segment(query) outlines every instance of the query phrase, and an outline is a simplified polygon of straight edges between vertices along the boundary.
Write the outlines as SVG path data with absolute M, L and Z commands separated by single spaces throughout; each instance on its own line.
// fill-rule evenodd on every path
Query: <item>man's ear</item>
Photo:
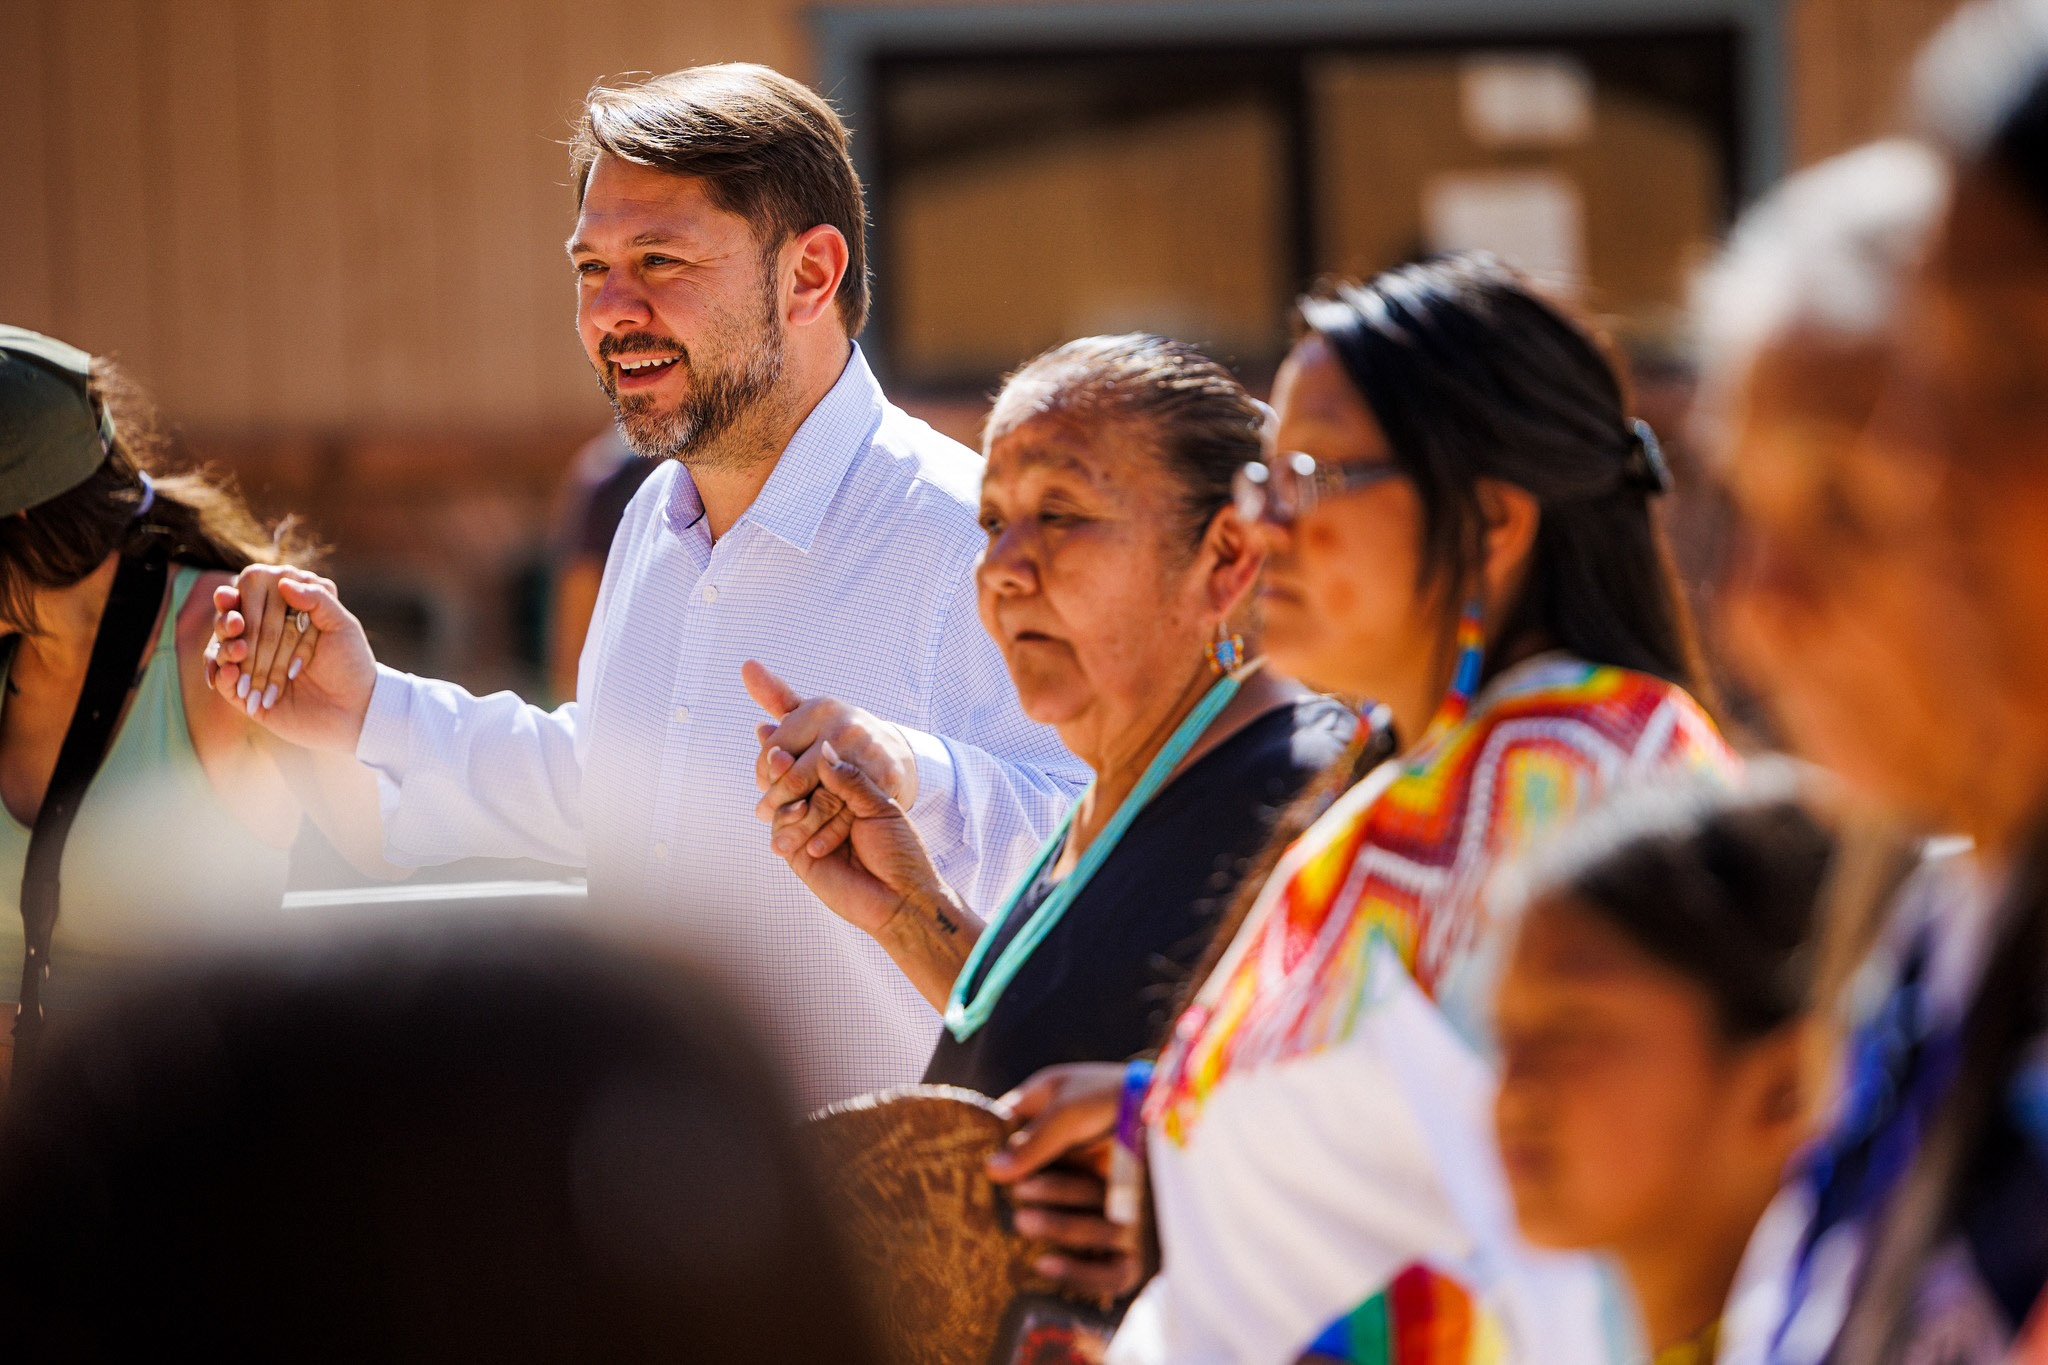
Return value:
M 1233 506 L 1226 505 L 1215 514 L 1205 535 L 1203 548 L 1215 558 L 1209 577 L 1210 605 L 1227 619 L 1237 611 L 1257 580 L 1265 557 L 1264 543 L 1240 517 Z
M 784 322 L 795 328 L 812 324 L 834 313 L 838 291 L 849 266 L 849 247 L 838 228 L 823 223 L 794 236 L 781 251 Z
M 1496 479 L 1480 479 L 1477 484 L 1477 497 L 1483 525 L 1481 572 L 1487 601 L 1497 603 L 1509 601 L 1516 595 L 1532 554 L 1541 519 L 1541 504 L 1534 494 L 1516 484 Z

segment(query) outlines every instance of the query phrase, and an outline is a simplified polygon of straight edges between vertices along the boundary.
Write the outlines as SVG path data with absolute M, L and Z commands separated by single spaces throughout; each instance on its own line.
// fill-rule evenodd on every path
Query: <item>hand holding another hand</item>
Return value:
M 206 671 L 212 689 L 283 739 L 305 748 L 353 755 L 375 685 L 375 661 L 360 622 L 340 604 L 333 581 L 293 566 L 253 565 L 240 572 L 234 585 L 216 589 L 214 638 L 206 650 Z
M 830 740 L 816 745 L 817 772 L 822 782 L 812 803 L 828 802 L 845 822 L 847 834 L 823 856 L 811 852 L 818 840 L 779 851 L 801 880 L 831 909 L 872 936 L 884 940 L 903 927 L 906 916 L 943 932 L 961 932 L 968 918 L 938 874 L 921 839 L 899 803 L 887 795 L 873 779 L 838 755 Z
M 756 728 L 762 751 L 757 759 L 756 781 L 763 794 L 756 808 L 756 817 L 773 825 L 772 847 L 787 859 L 807 844 L 812 857 L 823 857 L 838 847 L 850 833 L 852 817 L 821 782 L 819 743 L 829 741 L 838 755 L 855 766 L 906 812 L 915 802 L 919 783 L 915 756 L 899 727 L 847 703 L 824 697 L 805 700 L 766 667 L 751 660 L 742 667 L 742 677 L 752 698 L 774 719 Z
M 981 930 L 981 924 L 939 874 L 906 809 L 915 792 L 915 760 L 897 727 L 831 698 L 804 701 L 763 666 L 750 662 L 743 671 L 750 694 L 781 723 L 761 726 L 757 781 L 764 791 L 756 816 L 773 822 L 772 847 L 825 905 L 881 944 L 935 1009 L 943 1010 L 952 984 Z M 839 750 L 840 743 L 855 745 L 861 760 Z
M 1108 1300 L 1132 1293 L 1145 1277 L 1140 1228 L 1111 1222 L 1105 1213 L 1110 1157 L 1125 1082 L 1123 1063 L 1070 1063 L 1044 1068 L 998 1102 L 1023 1122 L 988 1163 L 990 1179 L 1009 1186 L 1018 1233 L 1050 1242 L 1057 1249 L 1041 1258 L 1034 1268 L 1072 1293 Z

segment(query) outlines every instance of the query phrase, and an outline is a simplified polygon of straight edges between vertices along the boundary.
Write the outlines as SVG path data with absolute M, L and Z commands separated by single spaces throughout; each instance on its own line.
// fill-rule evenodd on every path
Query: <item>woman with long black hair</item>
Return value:
M 1260 600 L 1273 664 L 1318 688 L 1376 701 L 1390 718 L 1398 756 L 1375 768 L 1369 740 L 1300 815 L 1268 876 L 1247 887 L 1214 966 L 1173 1029 L 1141 1107 L 1163 1266 L 1112 1348 L 1115 1360 L 1463 1359 L 1495 1342 L 1517 1359 L 1583 1359 L 1600 1349 L 1598 1309 L 1583 1270 L 1538 1266 L 1516 1244 L 1488 1124 L 1483 990 L 1501 938 L 1486 908 L 1491 875 L 1610 790 L 1655 773 L 1730 771 L 1734 761 L 1698 702 L 1697 652 L 1650 503 L 1669 483 L 1653 434 L 1629 417 L 1623 383 L 1592 337 L 1512 271 L 1483 256 L 1456 256 L 1407 267 L 1303 300 L 1304 333 L 1276 379 L 1277 449 L 1240 477 L 1240 513 L 1260 524 L 1269 556 Z M 1134 1081 L 1118 1067 L 1043 1072 L 1011 1098 L 1030 1121 L 992 1172 L 1017 1185 L 1019 1229 L 1099 1253 L 1047 1265 L 1076 1287 L 1115 1292 L 1134 1281 L 1133 1239 L 1090 1213 L 1081 1181 L 1043 1168 L 1059 1155 L 1098 1151 Z

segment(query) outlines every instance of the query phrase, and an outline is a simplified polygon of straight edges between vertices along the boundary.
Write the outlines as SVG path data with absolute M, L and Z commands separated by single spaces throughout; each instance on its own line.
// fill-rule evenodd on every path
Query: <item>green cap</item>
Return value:
M 106 459 L 112 437 L 111 421 L 90 402 L 87 386 L 91 356 L 75 347 L 27 329 L 0 324 L 0 515 L 11 515 L 47 501 L 83 483 Z

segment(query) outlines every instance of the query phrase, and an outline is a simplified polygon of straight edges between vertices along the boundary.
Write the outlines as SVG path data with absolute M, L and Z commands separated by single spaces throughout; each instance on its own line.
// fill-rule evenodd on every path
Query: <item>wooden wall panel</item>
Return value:
M 95 352 L 112 352 L 147 382 L 156 382 L 158 304 L 167 265 L 157 231 L 156 198 L 164 189 L 156 160 L 164 113 L 158 100 L 160 63 L 145 60 L 142 0 L 97 0 L 92 5 L 61 5 L 54 13 L 55 38 L 51 154 L 61 168 L 54 189 L 60 234 L 53 239 L 51 257 L 57 315 L 52 324 L 66 339 Z
M 571 332 L 572 287 L 559 249 L 573 222 L 562 143 L 582 92 L 598 77 L 718 59 L 761 60 L 803 75 L 810 65 L 799 0 L 690 1 L 650 7 L 613 0 L 113 0 L 15 0 L 0 7 L 0 234 L 10 261 L 0 276 L 0 313 L 123 357 L 189 430 L 226 433 L 499 432 L 598 424 L 605 412 Z M 1794 149 L 1807 161 L 1885 130 L 1912 54 L 1956 0 L 1790 0 Z
M 345 105 L 345 158 L 341 172 L 347 197 L 349 281 L 345 328 L 350 347 L 360 359 L 362 416 L 378 426 L 405 428 L 430 418 L 438 405 L 451 404 L 448 311 L 451 292 L 442 221 L 451 191 L 445 179 L 445 126 L 438 117 L 445 79 L 434 40 L 434 7 L 405 0 L 356 0 L 338 29 Z
M 229 0 L 160 0 L 146 17 L 147 59 L 159 74 L 162 105 L 176 117 L 153 119 L 151 232 L 163 264 L 152 383 L 222 424 L 247 425 L 261 409 L 255 370 L 254 292 L 263 282 L 250 253 L 262 225 L 254 220 L 250 190 L 257 173 L 248 126 L 245 58 L 251 55 L 239 6 Z
M 1876 137 L 1903 129 L 1906 85 L 1915 55 L 1924 43 L 1959 6 L 1962 0 L 1794 0 L 1790 13 L 1793 81 L 1792 124 L 1794 160 L 1805 165 Z
M 49 7 L 34 0 L 22 0 L 0 12 L 0 125 L 9 135 L 0 139 L 0 236 L 8 261 L 0 273 L 0 321 L 42 330 L 55 327 L 58 315 L 52 266 L 52 243 L 59 230 L 53 220 L 49 111 L 54 99 L 48 55 L 55 49 Z
M 249 262 L 256 279 L 248 292 L 254 356 L 253 424 L 260 428 L 329 428 L 345 424 L 356 411 L 360 385 L 344 320 L 357 283 L 348 255 L 348 226 L 355 208 L 340 179 L 344 144 L 342 82 L 336 33 L 348 0 L 298 0 L 290 7 L 259 2 L 249 12 L 251 135 Z
M 559 159 L 544 132 L 505 115 L 531 106 L 533 50 L 524 27 L 527 16 L 516 8 L 474 4 L 445 6 L 450 47 L 468 58 L 452 75 L 454 103 L 449 119 L 464 195 L 450 221 L 448 270 L 462 306 L 460 333 L 451 343 L 465 363 L 460 382 L 472 398 L 515 420 L 532 423 L 544 416 L 542 371 L 563 360 L 558 345 L 537 345 L 546 302 L 559 320 L 563 293 L 559 286 L 567 270 L 550 270 L 560 252 L 562 196 L 548 183 L 544 163 L 559 181 Z

